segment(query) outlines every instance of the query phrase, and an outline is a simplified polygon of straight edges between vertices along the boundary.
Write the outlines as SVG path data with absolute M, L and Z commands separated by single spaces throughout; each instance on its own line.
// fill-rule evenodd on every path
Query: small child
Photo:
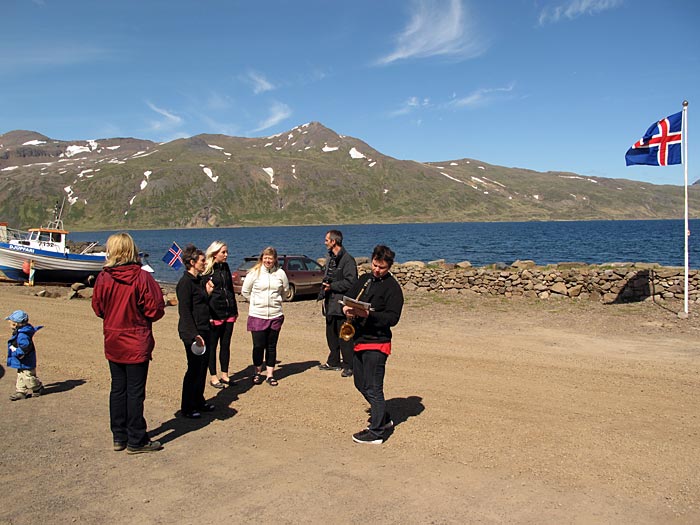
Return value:
M 32 339 L 34 335 L 43 326 L 33 327 L 29 322 L 29 317 L 27 313 L 21 310 L 17 310 L 4 319 L 9 321 L 13 331 L 12 336 L 8 341 L 7 367 L 17 368 L 16 392 L 9 397 L 13 401 L 42 395 L 45 391 L 43 384 L 36 375 L 36 350 Z

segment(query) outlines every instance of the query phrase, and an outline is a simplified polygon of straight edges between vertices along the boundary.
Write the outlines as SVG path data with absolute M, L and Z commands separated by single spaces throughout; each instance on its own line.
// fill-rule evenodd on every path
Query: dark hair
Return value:
M 343 235 L 341 231 L 337 230 L 329 230 L 326 235 L 329 235 L 330 239 L 334 241 L 338 246 L 342 246 L 343 239 Z
M 377 245 L 374 249 L 372 255 L 372 260 L 384 261 L 384 262 L 388 263 L 389 267 L 393 266 L 395 256 L 395 252 L 391 250 L 388 246 L 382 245 Z
M 196 262 L 200 255 L 204 257 L 204 252 L 192 244 L 188 244 L 184 249 L 182 255 L 182 259 L 185 266 L 188 269 Z

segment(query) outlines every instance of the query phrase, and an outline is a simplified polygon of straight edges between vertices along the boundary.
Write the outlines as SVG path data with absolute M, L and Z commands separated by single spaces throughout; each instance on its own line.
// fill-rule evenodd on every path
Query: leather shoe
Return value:
M 351 377 L 353 374 L 353 370 L 348 368 L 345 368 L 341 373 L 341 377 Z
M 326 371 L 338 371 L 342 370 L 342 367 L 338 366 L 329 365 L 328 363 L 325 363 L 318 366 L 319 370 Z

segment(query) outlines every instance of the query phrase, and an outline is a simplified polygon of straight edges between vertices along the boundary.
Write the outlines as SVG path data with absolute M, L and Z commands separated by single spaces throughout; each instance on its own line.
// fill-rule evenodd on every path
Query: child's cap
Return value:
M 27 313 L 22 310 L 16 310 L 11 314 L 4 319 L 20 324 L 28 322 L 29 317 Z

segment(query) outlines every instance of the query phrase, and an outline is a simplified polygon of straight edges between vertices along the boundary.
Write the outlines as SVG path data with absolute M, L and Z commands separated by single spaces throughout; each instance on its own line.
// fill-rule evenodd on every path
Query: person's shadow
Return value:
M 47 395 L 56 393 L 65 392 L 82 385 L 86 383 L 86 379 L 69 379 L 64 381 L 49 383 L 44 383 L 44 388 L 45 390 L 43 395 Z
M 317 367 L 321 362 L 317 360 L 312 361 L 296 362 L 291 363 L 283 364 L 278 367 L 275 372 L 275 377 L 278 379 L 283 379 L 293 375 L 299 374 L 303 373 L 312 368 Z
M 222 406 L 217 404 L 216 410 L 212 412 L 206 412 L 202 413 L 202 417 L 198 419 L 189 419 L 182 417 L 180 411 L 177 411 L 171 419 L 162 423 L 159 427 L 149 430 L 148 433 L 151 439 L 160 441 L 163 445 L 178 438 L 190 432 L 196 431 L 208 425 L 215 420 L 226 420 L 236 415 L 237 411 L 227 406 Z
M 391 415 L 394 426 L 389 433 L 388 439 L 391 435 L 396 427 L 405 422 L 412 417 L 416 417 L 426 409 L 422 402 L 422 397 L 416 396 L 409 396 L 405 398 L 394 398 L 386 400 L 386 404 L 387 410 Z
M 217 407 L 213 412 L 203 413 L 201 419 L 191 419 L 183 418 L 178 410 L 170 420 L 164 422 L 158 427 L 149 431 L 149 436 L 165 444 L 179 438 L 188 433 L 202 429 L 215 420 L 226 420 L 237 415 L 237 410 L 231 406 L 243 395 L 255 386 L 252 381 L 253 377 L 253 368 L 250 366 L 230 376 L 234 383 L 226 388 L 218 390 L 216 394 L 206 401 L 213 404 Z M 305 371 L 319 364 L 319 360 L 284 364 L 276 368 L 274 376 L 279 380 Z

